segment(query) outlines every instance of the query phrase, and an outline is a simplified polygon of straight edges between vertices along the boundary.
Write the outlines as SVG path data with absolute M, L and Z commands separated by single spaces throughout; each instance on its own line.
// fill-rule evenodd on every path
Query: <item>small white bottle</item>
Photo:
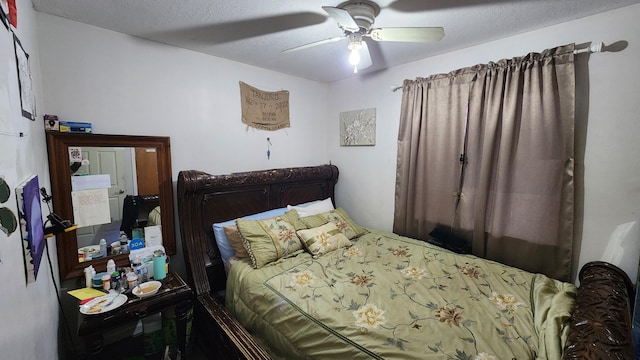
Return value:
M 148 279 L 148 271 L 146 266 L 142 263 L 142 258 L 138 255 L 134 258 L 132 266 L 133 270 L 133 271 L 137 276 L 137 280 L 139 284 L 146 282 Z
M 111 275 L 116 270 L 116 266 L 114 261 L 113 259 L 109 259 L 107 263 L 107 271 L 106 269 L 107 274 Z
M 126 234 L 122 231 L 121 230 L 120 241 L 121 253 L 123 253 L 124 254 L 129 252 L 128 246 L 129 242 L 129 239 L 128 239 Z
M 107 246 L 106 241 L 105 239 L 101 239 L 99 243 L 100 247 L 100 252 L 102 257 L 106 257 L 107 255 Z
M 92 287 L 93 279 L 96 273 L 92 265 L 84 269 L 85 279 L 85 286 L 86 288 L 90 288 Z

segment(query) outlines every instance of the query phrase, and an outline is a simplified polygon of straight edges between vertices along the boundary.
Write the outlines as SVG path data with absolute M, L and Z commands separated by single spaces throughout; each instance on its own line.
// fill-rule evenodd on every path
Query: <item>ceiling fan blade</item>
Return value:
M 250 38 L 304 27 L 323 23 L 327 20 L 326 16 L 318 13 L 303 12 L 272 16 L 251 18 L 243 20 L 201 25 L 196 25 L 177 29 L 147 33 L 140 33 L 134 34 L 142 37 L 152 39 L 162 43 L 173 44 L 179 44 L 185 41 L 189 43 L 197 45 L 201 44 L 210 45 L 222 44 Z
M 351 32 L 359 31 L 360 28 L 349 12 L 343 9 L 335 7 L 327 6 L 323 6 L 322 8 L 338 23 L 340 27 Z
M 441 27 L 398 27 L 396 28 L 383 28 L 373 29 L 369 32 L 369 36 L 376 41 L 387 41 L 410 42 L 435 42 L 441 40 L 444 36 L 444 29 Z
M 372 61 L 369 49 L 366 42 L 362 40 L 362 46 L 359 51 L 360 55 L 360 63 L 356 66 L 360 69 L 364 69 L 369 67 L 372 65 Z
M 334 37 L 314 42 L 295 47 L 287 49 L 282 51 L 284 53 L 292 52 L 312 47 L 324 44 L 329 43 L 335 42 L 346 38 L 341 36 L 339 37 Z

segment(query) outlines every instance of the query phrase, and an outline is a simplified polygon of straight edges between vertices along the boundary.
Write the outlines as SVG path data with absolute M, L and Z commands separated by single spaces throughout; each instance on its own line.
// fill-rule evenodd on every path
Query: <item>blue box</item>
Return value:
M 87 122 L 79 122 L 59 121 L 59 132 L 81 133 L 92 133 L 92 124 Z

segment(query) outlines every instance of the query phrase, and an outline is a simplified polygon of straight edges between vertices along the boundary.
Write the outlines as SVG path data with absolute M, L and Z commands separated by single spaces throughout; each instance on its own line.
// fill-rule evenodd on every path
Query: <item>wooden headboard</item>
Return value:
M 335 185 L 338 179 L 338 167 L 330 165 L 323 166 L 287 168 L 236 173 L 225 175 L 212 175 L 196 170 L 181 171 L 178 176 L 177 191 L 181 237 L 189 281 L 197 295 L 205 293 L 223 291 L 226 285 L 226 276 L 223 263 L 213 235 L 212 224 L 273 209 L 320 199 L 333 198 Z

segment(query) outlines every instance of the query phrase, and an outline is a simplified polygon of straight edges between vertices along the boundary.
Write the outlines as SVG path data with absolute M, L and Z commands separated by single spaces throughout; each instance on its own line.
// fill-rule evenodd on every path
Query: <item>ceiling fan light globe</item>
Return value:
M 353 50 L 352 48 L 349 58 L 349 62 L 350 64 L 355 66 L 359 64 L 361 59 L 360 57 L 359 50 L 355 48 Z

